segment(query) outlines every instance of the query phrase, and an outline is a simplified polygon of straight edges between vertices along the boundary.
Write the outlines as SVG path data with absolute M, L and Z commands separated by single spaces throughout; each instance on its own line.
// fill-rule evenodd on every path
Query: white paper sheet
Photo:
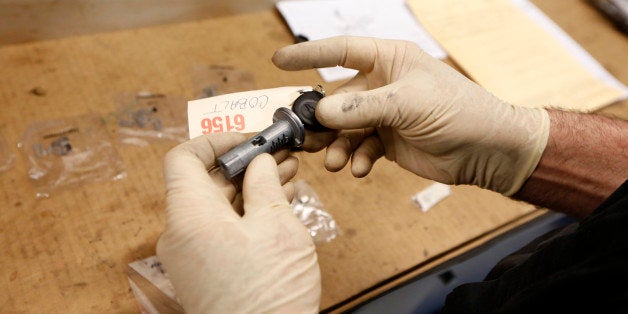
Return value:
M 310 40 L 316 40 L 341 35 L 347 35 L 406 40 L 414 42 L 435 58 L 444 59 L 447 55 L 434 39 L 423 29 L 406 6 L 404 0 L 290 0 L 277 2 L 276 6 L 285 19 L 293 34 L 305 36 Z M 339 67 L 318 69 L 319 73 L 325 82 L 331 82 L 346 79 L 355 75 L 358 71 Z

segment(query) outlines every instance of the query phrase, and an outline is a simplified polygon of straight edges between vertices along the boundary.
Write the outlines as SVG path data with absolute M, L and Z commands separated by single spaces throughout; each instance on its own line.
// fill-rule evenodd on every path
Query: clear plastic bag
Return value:
M 23 152 L 28 168 L 28 174 L 35 187 L 37 197 L 48 197 L 51 191 L 63 187 L 75 185 L 79 183 L 120 179 L 126 176 L 123 163 L 114 146 L 106 129 L 106 124 L 100 116 L 90 114 L 86 115 L 54 120 L 50 120 L 34 123 L 27 127 L 18 146 Z
M 342 233 L 333 218 L 324 208 L 318 197 L 309 184 L 303 180 L 299 180 L 295 182 L 295 195 L 291 205 L 295 214 L 307 228 L 316 244 L 326 243 L 334 239 Z
M 187 102 L 184 97 L 144 91 L 136 93 L 121 93 L 114 98 L 118 108 L 114 115 L 118 126 L 117 131 L 118 137 L 121 143 L 142 146 L 146 146 L 155 141 L 172 141 L 179 143 L 186 141 L 189 137 L 187 123 Z
M 256 89 L 254 77 L 252 73 L 229 66 L 212 65 L 208 66 L 198 65 L 192 68 L 192 81 L 194 88 L 194 94 L 197 99 L 205 98 L 219 95 Z
M 130 263 L 127 272 L 128 280 L 134 294 L 142 312 L 147 314 L 170 313 L 184 313 L 167 273 L 156 256 L 152 256 L 148 258 Z M 331 215 L 323 209 L 323 205 L 311 187 L 303 180 L 298 180 L 295 184 L 296 192 L 292 204 L 294 213 L 308 229 L 315 243 L 319 244 L 328 242 L 340 235 L 340 231 Z
M 12 168 L 13 164 L 14 164 L 15 156 L 7 143 L 4 138 L 0 134 L 0 172 L 3 172 L 8 170 Z
M 176 296 L 174 288 L 169 279 L 165 270 L 156 256 L 152 256 L 145 259 L 136 261 L 128 264 L 127 273 L 127 278 L 138 303 L 142 313 L 148 314 L 171 313 L 185 313 L 180 304 L 180 302 Z

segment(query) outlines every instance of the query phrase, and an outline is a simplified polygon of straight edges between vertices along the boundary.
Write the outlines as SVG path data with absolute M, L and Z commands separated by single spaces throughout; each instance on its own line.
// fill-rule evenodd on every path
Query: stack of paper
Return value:
M 585 51 L 539 10 L 526 0 L 408 0 L 408 5 L 423 25 L 444 48 L 457 63 L 478 83 L 499 97 L 514 104 L 535 107 L 553 107 L 585 111 L 591 111 L 626 97 L 627 89 L 607 72 Z

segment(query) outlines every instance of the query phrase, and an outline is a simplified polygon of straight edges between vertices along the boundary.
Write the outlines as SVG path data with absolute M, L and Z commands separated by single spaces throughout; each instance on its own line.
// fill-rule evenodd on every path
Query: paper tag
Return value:
M 302 90 L 311 90 L 312 86 L 292 86 L 227 94 L 192 101 L 188 101 L 188 119 L 190 138 L 198 137 L 205 134 L 227 132 L 240 132 L 244 133 L 259 132 L 272 124 L 272 117 L 277 108 L 284 107 L 291 107 L 293 102 L 300 96 Z

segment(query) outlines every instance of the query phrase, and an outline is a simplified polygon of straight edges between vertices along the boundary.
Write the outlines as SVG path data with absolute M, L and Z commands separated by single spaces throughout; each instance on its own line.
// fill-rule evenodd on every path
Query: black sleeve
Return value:
M 621 313 L 628 313 L 628 181 L 627 181 L 588 217 L 578 224 L 542 237 L 504 259 L 490 272 L 485 281 L 461 285 L 449 294 L 441 313 L 530 313 L 534 312 Z

